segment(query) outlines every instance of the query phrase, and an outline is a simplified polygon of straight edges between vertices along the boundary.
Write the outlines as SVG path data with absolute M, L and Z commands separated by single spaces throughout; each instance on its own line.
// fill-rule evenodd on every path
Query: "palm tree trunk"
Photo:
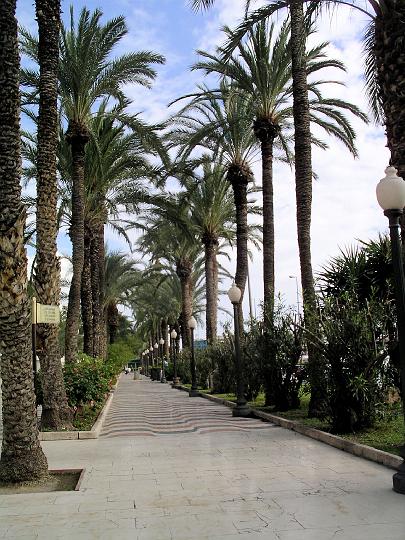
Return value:
M 72 152 L 72 220 L 70 230 L 70 236 L 72 244 L 72 260 L 73 272 L 69 295 L 66 324 L 65 347 L 65 361 L 68 363 L 75 361 L 78 347 L 78 335 L 80 319 L 80 301 L 81 279 L 84 263 L 84 164 L 85 146 L 88 140 L 88 132 L 86 128 L 76 122 L 71 120 L 66 135 L 67 139 L 71 146 Z
M 99 354 L 100 358 L 106 359 L 107 355 L 107 342 L 105 338 L 105 334 L 104 330 L 105 326 L 105 312 L 104 308 L 105 298 L 105 243 L 104 230 L 105 222 L 99 222 L 96 232 L 98 241 L 99 257 L 99 272 L 100 310 L 101 314 L 100 325 L 100 341 L 99 345 L 100 347 Z
M 274 239 L 274 219 L 273 196 L 273 152 L 274 136 L 269 135 L 266 129 L 266 136 L 260 137 L 261 143 L 262 169 L 263 218 L 263 274 L 264 296 L 264 309 L 265 321 L 269 322 L 272 320 L 272 316 L 274 309 L 274 294 L 275 284 L 274 261 L 275 240 Z
M 306 70 L 305 51 L 306 44 L 304 26 L 303 0 L 290 0 L 293 92 L 293 110 L 295 133 L 295 166 L 297 225 L 298 239 L 304 309 L 305 325 L 307 329 L 316 335 L 319 331 L 318 317 L 316 307 L 316 299 L 312 268 L 310 231 L 311 225 L 312 190 L 312 166 L 310 121 Z M 309 409 L 309 416 L 324 416 L 326 403 L 326 389 L 324 367 L 321 356 L 315 347 L 308 340 L 308 362 L 309 378 L 311 386 L 311 397 Z
M 57 254 L 57 183 L 56 156 L 58 140 L 57 86 L 58 78 L 60 15 L 60 0 L 36 0 L 36 12 L 39 33 L 38 54 L 40 73 L 39 109 L 38 122 L 36 237 L 36 265 L 34 280 L 37 297 L 40 303 L 48 305 L 59 305 L 60 297 L 60 266 Z M 37 328 L 38 337 L 42 345 L 39 353 L 42 375 L 43 405 L 41 423 L 43 428 L 59 430 L 71 427 L 71 412 L 67 402 L 62 370 L 59 343 L 59 327 L 55 325 L 39 324 Z
M 111 303 L 108 307 L 107 319 L 108 329 L 109 340 L 109 344 L 115 343 L 118 326 L 118 309 L 116 305 Z
M 182 341 L 183 347 L 190 347 L 191 339 L 191 334 L 188 326 L 188 322 L 192 315 L 193 297 L 192 268 L 192 263 L 185 259 L 178 261 L 176 272 L 179 277 L 181 286 L 182 306 L 182 312 L 181 317 L 182 321 L 181 325 Z
M 92 304 L 92 294 L 90 254 L 91 234 L 87 227 L 85 228 L 84 249 L 84 263 L 81 284 L 81 311 L 83 331 L 83 352 L 90 356 L 94 356 L 93 327 Z
M 228 169 L 227 177 L 233 188 L 236 213 L 236 241 L 237 255 L 235 279 L 235 283 L 241 291 L 240 309 L 238 310 L 239 316 L 240 335 L 243 336 L 243 314 L 242 305 L 246 283 L 248 270 L 248 234 L 247 211 L 247 186 L 252 174 L 250 170 L 244 169 L 238 165 L 233 165 Z
M 165 317 L 162 322 L 162 336 L 164 340 L 164 356 L 168 359 L 170 358 L 169 353 L 169 342 L 170 338 L 168 330 L 168 321 Z
M 93 350 L 95 357 L 101 357 L 102 346 L 101 342 L 103 338 L 102 333 L 102 300 L 101 296 L 102 292 L 100 288 L 101 282 L 101 270 L 104 266 L 104 260 L 102 260 L 103 253 L 100 244 L 100 235 L 99 226 L 97 226 L 95 234 L 92 238 L 90 250 L 91 285 L 92 295 L 92 309 L 94 336 Z
M 19 78 L 20 64 L 17 33 L 17 21 L 15 17 L 16 0 L 1 0 L 0 5 L 0 201 L 0 314 L 1 373 L 2 381 L 3 435 L 0 464 L 0 481 L 17 482 L 33 480 L 47 473 L 47 461 L 39 442 L 32 371 L 31 332 L 31 321 L 30 304 L 27 292 L 27 258 L 24 243 L 25 210 L 21 200 L 20 174 L 21 170 L 20 136 L 19 115 L 20 111 Z
M 404 86 L 404 69 L 405 57 L 403 41 L 405 14 L 405 3 L 401 0 L 385 0 L 386 8 L 384 12 L 377 15 L 375 22 L 375 44 L 374 49 L 378 70 L 378 81 L 380 94 L 386 122 L 387 141 L 391 154 L 391 162 L 398 170 L 401 177 L 405 179 L 405 94 L 403 90 Z
M 205 270 L 206 292 L 206 335 L 207 343 L 211 344 L 215 342 L 217 337 L 217 325 L 218 281 L 218 267 L 217 256 L 218 242 L 217 238 L 207 237 L 203 239 L 205 251 Z

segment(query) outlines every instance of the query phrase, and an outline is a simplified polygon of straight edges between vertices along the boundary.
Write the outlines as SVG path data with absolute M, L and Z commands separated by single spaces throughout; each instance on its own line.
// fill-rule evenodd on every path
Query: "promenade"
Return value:
M 172 389 L 169 385 L 147 380 L 134 381 L 131 375 L 122 375 L 99 439 L 43 442 L 50 468 L 86 468 L 80 491 L 0 496 L 0 538 L 30 539 L 193 540 L 405 540 L 405 497 L 391 491 L 392 470 L 353 456 L 288 430 L 254 419 L 232 418 L 230 410 L 202 398 L 189 398 L 187 393 Z

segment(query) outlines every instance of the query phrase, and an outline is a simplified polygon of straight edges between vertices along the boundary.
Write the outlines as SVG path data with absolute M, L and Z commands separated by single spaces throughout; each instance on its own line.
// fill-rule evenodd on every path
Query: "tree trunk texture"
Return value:
M 60 18 L 60 0 L 36 0 L 36 12 L 39 33 L 38 54 L 40 73 L 39 109 L 38 120 L 36 242 L 36 264 L 34 280 L 37 299 L 40 303 L 48 305 L 60 305 L 60 266 L 57 254 L 57 176 L 56 159 L 58 140 L 58 121 L 57 98 Z M 71 428 L 71 412 L 68 406 L 64 384 L 59 343 L 59 329 L 58 325 L 38 324 L 37 333 L 42 348 L 38 351 L 41 364 L 43 399 L 41 427 L 56 430 Z
M 103 337 L 102 332 L 103 315 L 102 298 L 102 292 L 100 288 L 102 283 L 101 276 L 104 265 L 103 254 L 104 256 L 104 240 L 102 249 L 100 245 L 100 237 L 99 226 L 95 232 L 92 238 L 90 251 L 90 255 L 92 302 L 93 332 L 93 355 L 100 358 L 102 353 L 102 341 Z M 101 227 L 105 227 L 103 223 Z
M 317 336 L 319 329 L 315 291 L 312 268 L 310 231 L 311 225 L 312 193 L 312 166 L 310 120 L 305 55 L 306 42 L 305 38 L 303 0 L 290 0 L 292 72 L 293 82 L 293 110 L 295 134 L 295 170 L 298 241 L 303 295 L 305 325 L 308 330 Z M 324 416 L 326 405 L 326 385 L 322 357 L 316 348 L 308 342 L 308 362 L 309 378 L 311 386 L 311 398 L 309 408 L 309 417 L 320 417 Z
M 84 262 L 84 166 L 85 146 L 88 140 L 88 133 L 87 128 L 71 120 L 66 135 L 68 141 L 71 146 L 72 154 L 72 219 L 70 229 L 70 236 L 72 244 L 72 260 L 73 272 L 69 294 L 66 324 L 65 343 L 65 361 L 68 363 L 75 362 L 78 348 L 78 335 L 80 320 L 80 302 L 81 280 Z
M 274 262 L 275 240 L 274 232 L 273 181 L 273 149 L 274 141 L 280 131 L 279 126 L 274 124 L 266 118 L 257 118 L 254 123 L 254 133 L 261 143 L 262 173 L 263 215 L 263 273 L 264 295 L 264 312 L 265 320 L 269 322 L 272 320 L 272 316 L 274 309 L 274 299 L 275 281 Z
M 25 210 L 21 202 L 21 188 L 20 184 L 21 164 L 19 115 L 20 111 L 19 80 L 20 61 L 19 57 L 17 33 L 17 21 L 15 17 L 16 0 L 1 0 L 0 5 L 0 335 L 3 421 L 3 435 L 0 465 L 0 481 L 17 482 L 33 480 L 45 475 L 47 471 L 47 460 L 40 446 L 37 422 L 34 389 L 32 373 L 31 322 L 30 303 L 27 292 L 27 258 L 24 243 Z
M 116 339 L 117 332 L 118 326 L 118 309 L 116 304 L 109 304 L 107 311 L 107 322 L 108 328 L 109 344 L 115 343 Z
M 161 329 L 162 327 L 162 336 L 164 340 L 164 357 L 165 355 L 168 360 L 169 358 L 169 342 L 170 338 L 168 330 L 168 321 L 167 319 L 163 319 Z
M 236 238 L 237 258 L 236 265 L 235 282 L 241 291 L 241 296 L 239 314 L 240 337 L 244 336 L 243 317 L 243 311 L 242 306 L 248 271 L 248 233 L 247 210 L 247 189 L 248 183 L 253 177 L 252 172 L 247 167 L 243 167 L 239 165 L 231 165 L 228 170 L 227 177 L 233 188 L 234 199 L 236 212 Z
M 97 227 L 96 232 L 98 241 L 99 249 L 99 259 L 100 263 L 99 270 L 99 280 L 100 302 L 101 315 L 100 326 L 100 334 L 101 334 L 99 347 L 100 346 L 99 354 L 100 358 L 107 359 L 107 342 L 104 331 L 105 325 L 105 253 L 105 239 L 104 232 L 105 222 L 100 222 Z
M 83 332 L 83 352 L 90 356 L 94 356 L 93 325 L 92 305 L 91 274 L 90 252 L 91 238 L 91 234 L 88 228 L 85 226 L 84 249 L 84 263 L 81 282 L 81 313 Z
M 379 93 L 385 116 L 388 147 L 391 152 L 391 164 L 397 168 L 401 177 L 405 179 L 405 55 L 404 37 L 405 33 L 405 4 L 403 0 L 386 0 L 387 12 L 376 16 L 375 25 L 375 45 L 374 49 L 378 70 Z
M 218 283 L 218 264 L 217 259 L 218 239 L 210 236 L 204 236 L 203 240 L 205 252 L 205 269 L 206 291 L 206 335 L 207 343 L 211 344 L 215 342 L 217 337 Z
M 374 50 L 378 71 L 379 96 L 384 113 L 387 138 L 387 145 L 391 153 L 391 164 L 398 169 L 398 173 L 405 181 L 405 77 L 404 73 L 405 57 L 405 49 L 403 37 L 405 33 L 405 5 L 403 0 L 385 0 L 391 14 L 378 14 L 375 21 L 375 41 Z M 401 219 L 401 233 L 405 251 L 405 215 Z
M 188 327 L 188 322 L 192 315 L 193 301 L 192 265 L 192 263 L 186 259 L 182 259 L 177 262 L 176 272 L 180 280 L 182 301 L 181 325 L 182 345 L 184 347 L 190 347 L 191 341 L 191 333 Z

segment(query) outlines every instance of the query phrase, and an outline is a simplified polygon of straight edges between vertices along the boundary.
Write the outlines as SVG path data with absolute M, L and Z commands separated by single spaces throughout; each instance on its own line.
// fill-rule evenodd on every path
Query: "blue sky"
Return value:
M 166 65 L 157 68 L 158 76 L 152 90 L 144 90 L 130 85 L 125 89 L 133 101 L 132 111 L 142 111 L 144 119 L 150 122 L 162 121 L 168 114 L 167 104 L 174 99 L 193 90 L 195 84 L 203 80 L 200 74 L 188 70 L 196 58 L 194 51 L 198 49 L 211 49 L 224 40 L 219 28 L 226 24 L 232 27 L 243 15 L 243 0 L 218 0 L 214 9 L 203 13 L 193 13 L 186 0 L 151 0 L 77 1 L 73 4 L 76 14 L 85 5 L 91 10 L 100 7 L 106 19 L 121 15 L 126 16 L 129 32 L 116 54 L 131 50 L 150 49 L 162 54 L 167 58 Z M 383 129 L 372 124 L 367 126 L 354 119 L 353 124 L 358 134 L 359 159 L 354 160 L 338 141 L 328 140 L 331 149 L 327 151 L 314 150 L 313 161 L 318 178 L 314 185 L 312 230 L 314 270 L 318 270 L 329 258 L 358 239 L 368 240 L 386 229 L 386 222 L 375 200 L 375 185 L 382 176 L 389 159 Z M 361 37 L 366 23 L 365 17 L 347 8 L 342 8 L 317 21 L 318 31 L 313 39 L 319 41 L 330 40 L 329 54 L 344 61 L 348 72 L 338 77 L 347 85 L 333 90 L 333 94 L 352 101 L 367 111 L 367 102 L 364 91 Z M 287 304 L 294 304 L 296 300 L 295 280 L 289 275 L 299 275 L 299 268 L 295 221 L 295 197 L 293 172 L 287 167 L 280 164 L 275 167 L 276 286 Z M 255 252 L 251 270 L 254 301 L 258 306 L 262 296 L 261 254 Z M 20 23 L 35 31 L 34 9 L 32 0 L 18 0 L 18 16 Z M 111 246 L 127 249 L 124 243 L 108 231 L 107 238 Z M 61 234 L 60 251 L 69 251 L 69 241 Z M 65 21 L 68 16 L 70 3 L 62 2 Z M 260 184 L 260 163 L 255 164 L 256 181 Z M 234 254 L 228 268 L 234 272 Z M 253 6 L 260 6 L 266 0 L 257 0 Z M 226 306 L 227 300 L 221 302 Z

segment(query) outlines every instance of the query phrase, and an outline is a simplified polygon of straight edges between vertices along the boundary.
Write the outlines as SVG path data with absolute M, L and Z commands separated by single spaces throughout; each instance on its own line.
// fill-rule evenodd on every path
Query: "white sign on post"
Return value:
M 44 305 L 37 302 L 36 321 L 37 323 L 56 324 L 60 324 L 60 311 L 59 306 L 55 305 Z

